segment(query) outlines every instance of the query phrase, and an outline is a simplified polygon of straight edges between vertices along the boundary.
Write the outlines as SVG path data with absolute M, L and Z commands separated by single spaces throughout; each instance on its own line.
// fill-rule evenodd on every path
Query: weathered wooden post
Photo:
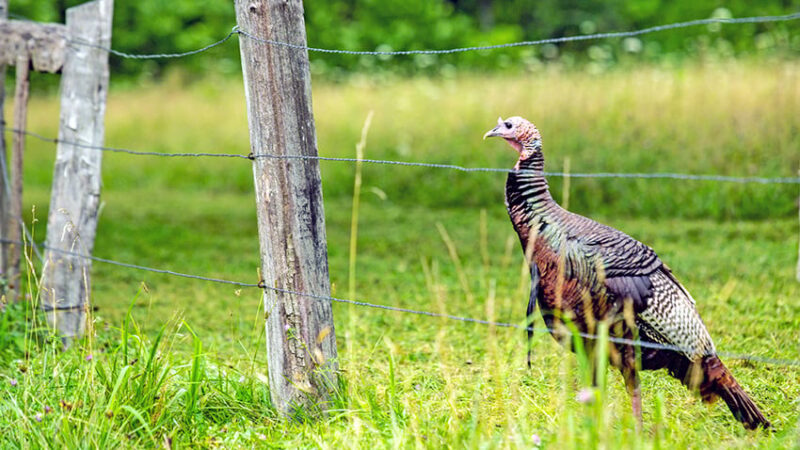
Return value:
M 13 133 L 12 144 L 10 186 L 11 199 L 8 217 L 9 223 L 9 230 L 8 239 L 12 241 L 9 247 L 8 270 L 5 275 L 8 285 L 7 299 L 17 300 L 21 292 L 21 285 L 20 267 L 22 251 L 22 226 L 23 164 L 25 137 L 24 133 Z M 16 76 L 14 100 L 14 128 L 24 130 L 27 125 L 27 108 L 29 96 L 30 78 L 30 57 L 26 54 L 19 54 L 16 63 Z
M 258 156 L 266 154 L 282 156 L 317 156 L 314 121 L 312 111 L 308 54 L 305 50 L 264 43 L 258 40 L 275 40 L 305 47 L 306 40 L 302 0 L 235 0 L 238 28 L 252 36 L 239 35 L 253 162 L 263 278 L 270 388 L 273 403 L 283 414 L 291 414 L 297 406 L 319 405 L 323 410 L 338 369 L 337 354 L 331 303 L 326 297 L 330 295 L 326 239 L 319 163 L 312 159 L 277 159 Z M 286 291 L 308 294 L 297 295 Z
M 56 72 L 62 69 L 63 61 L 63 51 L 66 44 L 66 32 L 63 25 L 51 24 L 41 24 L 25 21 L 14 21 L 0 20 L 0 62 L 3 66 L 16 65 L 16 80 L 14 108 L 14 128 L 25 129 L 27 120 L 27 105 L 29 90 L 29 74 L 32 65 L 34 70 L 46 72 Z M 16 299 L 19 292 L 22 230 L 22 178 L 25 135 L 21 133 L 14 133 L 12 154 L 10 167 L 3 158 L 3 167 L 11 173 L 2 173 L 2 182 L 4 189 L 2 193 L 3 219 L 2 231 L 3 243 L 3 275 L 8 284 L 7 299 Z
M 0 146 L 0 168 L 4 173 L 0 174 L 0 239 L 9 239 L 7 225 L 7 217 L 10 206 L 9 200 L 10 196 L 6 182 L 8 176 L 6 159 L 5 118 L 4 108 L 5 92 L 6 64 L 0 64 L 0 107 Z M 7 254 L 9 247 L 8 242 L 0 242 L 0 281 L 6 280 L 8 267 L 7 258 Z M 7 21 L 8 13 L 8 0 L 0 0 L 0 21 Z M 7 299 L 4 287 L 0 286 L 0 313 L 4 310 L 5 303 Z
M 101 181 L 101 152 L 76 146 L 71 143 L 102 147 L 104 138 L 104 117 L 109 79 L 108 52 L 85 44 L 109 48 L 111 40 L 113 0 L 95 0 L 66 10 L 66 34 L 71 42 L 67 47 L 61 81 L 60 125 L 47 229 L 45 261 L 42 279 L 42 306 L 47 312 L 48 323 L 62 336 L 65 346 L 73 338 L 80 337 L 84 331 L 90 292 L 90 277 L 91 261 L 65 252 L 91 255 L 94 246 Z

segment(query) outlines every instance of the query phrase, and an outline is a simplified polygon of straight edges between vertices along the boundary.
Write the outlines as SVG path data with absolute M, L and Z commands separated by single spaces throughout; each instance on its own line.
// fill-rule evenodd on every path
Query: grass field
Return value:
M 777 428 L 774 433 L 744 431 L 721 402 L 708 408 L 663 371 L 643 374 L 645 429 L 637 435 L 620 375 L 609 370 L 608 387 L 589 405 L 575 400 L 585 377 L 578 360 L 542 333 L 535 337 L 533 369 L 526 369 L 523 331 L 333 304 L 342 380 L 332 413 L 320 419 L 280 421 L 269 403 L 260 292 L 94 263 L 93 272 L 94 336 L 64 354 L 42 337 L 41 322 L 24 304 L 0 316 L 0 440 L 5 448 L 169 447 L 176 448 L 414 447 L 531 448 L 576 448 L 797 447 L 800 443 L 800 367 L 726 360 L 731 370 Z M 446 80 L 418 79 L 375 82 L 364 78 L 336 85 L 314 80 L 314 103 L 321 156 L 352 156 L 367 112 L 374 111 L 365 157 L 510 168 L 515 153 L 501 143 L 480 140 L 499 116 L 524 115 L 540 126 L 549 170 L 561 170 L 568 159 L 571 172 L 678 172 L 733 175 L 794 176 L 800 165 L 800 66 L 792 63 L 731 63 L 670 69 L 647 68 L 596 75 L 550 71 L 515 77 L 470 75 Z M 744 185 L 672 180 L 570 180 L 569 208 L 619 228 L 655 248 L 697 300 L 699 309 L 720 351 L 790 359 L 800 358 L 800 284 L 793 279 L 798 250 L 797 185 Z M 359 225 L 355 298 L 376 303 L 514 323 L 523 321 L 529 286 L 521 254 L 503 204 L 504 175 L 419 168 L 365 165 Z M 247 160 L 156 158 L 106 153 L 103 164 L 104 191 L 95 254 L 100 257 L 194 274 L 256 283 L 258 250 L 251 166 Z M 177 77 L 162 84 L 110 92 L 106 145 L 164 152 L 249 153 L 241 80 L 184 84 Z M 346 297 L 354 167 L 351 163 L 322 162 L 330 269 L 334 296 Z M 24 204 L 37 237 L 44 236 L 54 145 L 27 139 Z M 57 134 L 58 99 L 44 97 L 31 99 L 29 129 L 50 137 Z M 564 198 L 562 179 L 550 181 L 556 199 Z M 442 229 L 454 244 L 458 260 L 449 253 Z

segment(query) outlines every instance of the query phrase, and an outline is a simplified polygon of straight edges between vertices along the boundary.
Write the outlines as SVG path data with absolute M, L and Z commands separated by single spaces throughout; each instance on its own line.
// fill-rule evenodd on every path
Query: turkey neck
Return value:
M 535 218 L 560 209 L 551 196 L 548 184 L 544 174 L 544 157 L 539 139 L 523 145 L 520 157 L 513 171 L 509 173 L 506 185 L 506 202 L 509 213 L 517 231 L 521 232 L 520 227 L 529 227 L 531 219 Z

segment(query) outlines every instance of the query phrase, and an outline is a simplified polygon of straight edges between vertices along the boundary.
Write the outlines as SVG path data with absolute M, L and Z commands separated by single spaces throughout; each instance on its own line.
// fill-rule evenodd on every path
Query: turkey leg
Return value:
M 643 426 L 642 411 L 642 405 L 640 385 L 639 376 L 635 369 L 623 370 L 623 376 L 625 380 L 627 392 L 630 394 L 633 414 L 636 419 L 637 431 L 641 431 Z

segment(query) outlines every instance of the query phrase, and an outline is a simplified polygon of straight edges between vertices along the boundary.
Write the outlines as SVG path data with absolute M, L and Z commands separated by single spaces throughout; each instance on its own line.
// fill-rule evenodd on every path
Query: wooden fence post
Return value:
M 312 111 L 308 51 L 261 43 L 257 39 L 276 40 L 302 46 L 306 45 L 302 0 L 235 0 L 238 27 L 255 38 L 239 35 L 253 162 L 264 290 L 269 378 L 273 404 L 284 414 L 291 414 L 297 406 L 320 406 L 323 410 L 338 371 L 337 353 L 330 295 L 325 228 L 319 162 L 312 159 L 276 159 L 257 156 L 265 154 L 285 156 L 317 156 L 315 129 Z M 308 295 L 297 295 L 286 291 L 300 292 Z
M 66 33 L 64 25 L 52 24 L 43 24 L 27 21 L 0 20 L 0 68 L 3 74 L 7 65 L 16 65 L 16 84 L 14 110 L 14 128 L 25 129 L 27 120 L 27 106 L 29 90 L 29 76 L 32 65 L 34 70 L 46 72 L 58 72 L 63 66 L 63 51 L 66 44 Z M 6 124 L 3 119 L 2 124 L 3 137 L 0 141 L 2 149 L 2 178 L 0 194 L 1 218 L 0 235 L 4 240 L 2 244 L 2 277 L 7 283 L 6 301 L 10 299 L 16 300 L 20 289 L 20 273 L 22 229 L 24 225 L 22 221 L 22 190 L 23 156 L 25 137 L 24 133 L 13 133 L 13 148 L 10 167 L 6 164 L 5 139 Z M 0 96 L 5 95 L 0 86 Z M 6 14 L 4 8 L 0 14 Z M 2 8 L 8 5 L 4 2 Z
M 8 177 L 6 158 L 5 119 L 4 107 L 5 93 L 6 65 L 0 63 L 0 159 L 0 169 L 6 173 L 0 174 L 0 239 L 9 239 L 8 234 L 7 216 L 10 207 L 9 198 L 9 187 L 5 185 Z M 0 242 L 0 281 L 5 281 L 8 270 L 7 253 L 10 245 L 6 242 Z M 0 21 L 7 21 L 8 13 L 8 0 L 0 0 Z M 5 296 L 6 292 L 3 286 L 0 286 L 0 312 L 4 311 L 4 307 L 7 300 Z
M 20 281 L 21 283 L 20 268 L 22 249 L 22 206 L 23 184 L 23 158 L 25 142 L 25 134 L 14 132 L 12 142 L 10 185 L 11 198 L 8 219 L 8 238 L 11 242 L 9 246 L 8 263 L 6 278 L 8 285 L 7 299 L 17 301 L 21 291 Z M 29 95 L 30 75 L 30 60 L 28 55 L 20 55 L 16 62 L 16 78 L 14 100 L 14 128 L 24 131 L 27 121 L 27 107 Z
M 91 260 L 74 256 L 78 254 L 91 255 L 93 250 L 100 192 L 102 151 L 74 146 L 72 142 L 92 146 L 102 146 L 104 138 L 104 117 L 109 78 L 108 51 L 73 43 L 67 47 L 61 79 L 61 97 L 60 124 L 46 239 L 45 263 L 42 280 L 42 307 L 47 312 L 48 324 L 61 335 L 65 346 L 74 338 L 80 337 L 84 331 L 89 302 Z M 67 34 L 70 40 L 109 48 L 111 40 L 113 0 L 94 0 L 69 9 L 66 14 Z

